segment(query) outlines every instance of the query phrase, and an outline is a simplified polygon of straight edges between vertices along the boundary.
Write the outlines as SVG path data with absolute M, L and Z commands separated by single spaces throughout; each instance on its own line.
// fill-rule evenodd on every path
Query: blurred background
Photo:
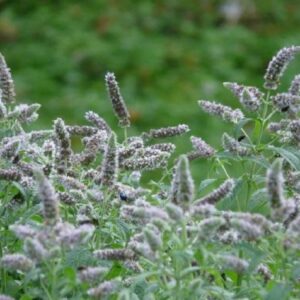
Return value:
M 62 117 L 70 124 L 85 124 L 84 113 L 89 110 L 94 110 L 107 120 L 113 128 L 117 130 L 117 121 L 113 114 L 105 89 L 104 76 L 107 71 L 115 72 L 132 117 L 132 127 L 129 133 L 134 134 L 153 128 L 186 123 L 192 128 L 191 134 L 201 136 L 217 148 L 220 144 L 219 139 L 225 129 L 230 133 L 231 127 L 202 113 L 197 104 L 198 99 L 216 100 L 234 107 L 239 107 L 238 101 L 221 84 L 225 81 L 233 81 L 262 87 L 264 72 L 269 60 L 282 47 L 300 43 L 299 27 L 300 23 L 300 0 L 254 0 L 229 0 L 225 1 L 209 0 L 138 0 L 88 0 L 84 1 L 68 0 L 46 0 L 34 1 L 0 0 L 0 50 L 5 56 L 15 80 L 18 102 L 37 102 L 42 104 L 39 121 L 32 126 L 36 128 L 49 128 L 56 117 Z M 288 71 L 281 86 L 283 90 L 300 67 L 300 57 Z M 176 140 L 180 152 L 190 149 L 188 138 Z

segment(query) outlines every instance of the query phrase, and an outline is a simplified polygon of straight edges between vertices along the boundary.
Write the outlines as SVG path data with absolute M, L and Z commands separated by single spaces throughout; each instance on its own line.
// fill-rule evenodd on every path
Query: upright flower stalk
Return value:
M 193 199 L 194 195 L 194 183 L 191 175 L 189 166 L 189 162 L 185 154 L 179 157 L 179 158 L 175 168 L 175 171 L 171 185 L 171 189 L 169 198 L 171 202 L 180 206 L 184 208 L 184 209 L 188 209 Z
M 116 115 L 119 120 L 119 123 L 121 127 L 129 127 L 130 125 L 130 116 L 125 103 L 122 96 L 119 88 L 118 83 L 116 80 L 114 73 L 112 73 L 108 72 L 105 77 L 106 85 L 113 108 Z

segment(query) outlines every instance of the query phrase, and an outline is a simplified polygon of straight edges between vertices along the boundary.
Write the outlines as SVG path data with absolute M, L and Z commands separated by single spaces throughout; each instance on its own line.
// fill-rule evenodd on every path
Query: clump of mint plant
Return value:
M 176 157 L 174 153 L 176 145 L 163 139 L 188 134 L 190 130 L 187 124 L 172 124 L 165 128 L 155 128 L 135 136 L 130 136 L 130 115 L 114 74 L 107 73 L 105 80 L 112 108 L 124 132 L 124 137 L 117 136 L 113 129 L 97 112 L 88 111 L 84 118 L 90 123 L 82 126 L 66 124 L 63 119 L 55 119 L 52 129 L 26 132 L 24 125 L 36 121 L 40 105 L 14 105 L 15 94 L 12 76 L 3 56 L 0 57 L 0 86 L 1 90 L 0 113 L 1 130 L 0 171 L 1 188 L 0 195 L 0 250 L 0 299 L 297 299 L 300 292 L 299 283 L 300 216 L 299 212 L 300 190 L 300 157 L 299 153 L 300 131 L 300 76 L 296 75 L 287 91 L 278 91 L 281 77 L 300 48 L 293 46 L 279 51 L 270 62 L 265 75 L 264 89 L 235 82 L 223 83 L 242 108 L 233 109 L 215 101 L 199 100 L 198 104 L 204 112 L 232 124 L 232 131 L 220 133 L 220 145 L 209 145 L 201 137 L 191 136 L 191 150 Z M 207 159 L 212 166 L 208 177 L 196 184 L 189 167 L 197 159 Z M 161 173 L 161 179 L 145 186 L 141 185 L 141 178 L 146 171 L 158 169 Z M 82 150 L 77 152 L 72 146 L 73 136 L 81 138 Z

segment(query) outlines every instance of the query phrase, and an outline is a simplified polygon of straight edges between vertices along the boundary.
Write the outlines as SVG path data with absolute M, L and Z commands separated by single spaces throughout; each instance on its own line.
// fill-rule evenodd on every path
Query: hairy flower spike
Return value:
M 54 123 L 54 127 L 56 146 L 56 166 L 59 174 L 65 174 L 69 166 L 71 154 L 72 154 L 70 137 L 65 125 L 64 121 L 60 118 L 58 118 Z
M 163 138 L 181 135 L 189 131 L 190 131 L 188 125 L 184 124 L 180 124 L 180 125 L 169 127 L 162 128 L 158 129 L 151 129 L 149 133 L 143 134 L 147 137 L 154 138 Z
M 94 282 L 98 281 L 108 270 L 108 268 L 99 266 L 100 267 L 89 267 L 80 271 L 78 275 L 79 278 L 81 282 L 93 283 Z
M 297 75 L 296 75 L 292 81 L 288 91 L 288 93 L 292 95 L 299 96 L 300 92 L 300 74 L 299 74 Z
M 231 90 L 234 95 L 238 98 L 240 102 L 244 107 L 250 111 L 256 111 L 259 109 L 261 102 L 261 98 L 263 97 L 263 93 L 259 91 L 256 87 L 239 85 L 240 84 L 229 82 L 224 82 L 223 85 L 230 90 Z
M 235 256 L 230 255 L 226 255 L 222 257 L 221 258 L 221 259 L 223 263 L 223 269 L 228 270 L 232 270 L 239 274 L 244 273 L 246 272 L 249 266 L 249 263 L 245 260 Z
M 24 271 L 25 272 L 29 270 L 33 267 L 33 262 L 27 257 L 22 254 L 21 254 L 15 253 L 17 254 L 12 254 L 4 255 L 1 259 L 1 265 L 5 268 L 13 271 L 18 270 Z
M 211 157 L 215 154 L 215 150 L 202 139 L 199 137 L 191 136 L 190 140 L 195 151 L 195 156 L 198 155 L 198 157 L 203 157 L 208 158 L 206 157 Z
M 233 179 L 227 179 L 225 182 L 216 189 L 214 190 L 209 194 L 198 200 L 193 204 L 196 205 L 196 206 L 206 204 L 214 204 L 218 202 L 220 200 L 228 195 L 233 189 L 235 185 L 235 184 Z
M 280 93 L 273 96 L 272 95 L 271 100 L 273 104 L 279 111 L 283 112 L 287 112 L 292 115 L 300 111 L 300 96 L 297 95 L 297 96 L 287 93 Z
M 43 213 L 46 223 L 51 225 L 56 223 L 58 221 L 59 217 L 59 212 L 58 201 L 57 196 L 53 187 L 50 182 L 45 176 L 42 171 L 37 169 L 36 171 L 35 169 L 35 176 L 38 183 L 38 196 L 43 206 Z
M 72 137 L 72 135 L 79 136 L 85 136 L 83 137 L 90 136 L 96 134 L 98 130 L 96 127 L 88 126 L 82 126 L 74 125 L 72 126 L 66 126 L 66 128 L 68 132 Z
M 22 173 L 16 168 L 10 168 L 10 169 L 3 170 L 5 169 L 0 169 L 0 180 L 15 181 L 20 181 L 22 177 Z
M 85 114 L 85 119 L 90 122 L 96 127 L 100 130 L 104 130 L 108 133 L 112 131 L 104 119 L 102 118 L 96 113 L 92 111 L 90 111 Z
M 105 281 L 101 283 L 101 284 L 94 288 L 89 289 L 87 292 L 88 295 L 97 299 L 102 299 L 106 296 L 112 293 L 118 289 L 120 283 L 118 281 L 114 280 L 115 281 Z
M 97 178 L 95 182 L 98 184 L 100 183 L 103 185 L 110 187 L 114 186 L 116 182 L 118 174 L 118 156 L 117 141 L 116 136 L 114 132 L 112 132 L 107 143 L 107 146 L 104 157 L 101 167 L 100 177 Z
M 4 57 L 1 53 L 0 56 L 0 88 L 2 91 L 2 101 L 5 103 L 11 103 L 15 101 L 15 95 L 16 97 L 14 83 L 11 74 L 10 70 L 7 65 Z
M 25 244 L 24 246 L 26 254 L 34 261 L 35 261 L 39 262 L 43 260 L 48 256 L 48 252 L 44 247 L 42 243 L 37 239 L 33 238 L 28 238 L 25 240 Z
M 187 210 L 194 196 L 194 183 L 190 171 L 188 158 L 184 155 L 181 155 L 177 163 L 171 186 L 171 190 L 169 198 L 173 203 L 183 207 L 183 208 Z
M 154 252 L 160 249 L 162 245 L 162 242 L 160 234 L 155 232 L 152 230 L 148 228 L 145 228 L 144 230 L 144 234 L 145 240 L 148 244 L 152 251 Z
M 296 46 L 292 46 L 290 47 L 286 47 L 282 49 L 273 57 L 268 66 L 264 77 L 265 81 L 264 86 L 267 89 L 276 90 L 279 84 L 281 76 L 282 76 L 289 63 L 293 60 L 294 56 L 300 49 L 300 47 Z
M 107 88 L 112 104 L 115 113 L 119 120 L 119 123 L 121 127 L 129 127 L 130 125 L 130 116 L 122 96 L 117 82 L 114 73 L 107 73 L 105 77 L 106 84 Z
M 104 260 L 124 260 L 133 259 L 135 256 L 134 252 L 132 250 L 128 249 L 100 249 L 102 250 L 98 250 L 94 251 L 94 256 L 99 259 Z
M 234 154 L 241 156 L 245 156 L 249 155 L 249 151 L 246 147 L 242 146 L 239 142 L 230 136 L 226 133 L 224 133 L 222 138 L 222 142 L 224 149 Z
M 281 207 L 284 200 L 283 190 L 283 186 L 284 180 L 282 172 L 282 159 L 276 159 L 268 170 L 267 173 L 267 189 L 269 196 L 272 208 L 277 208 Z
M 220 116 L 223 120 L 232 122 L 233 123 L 237 123 L 241 120 L 244 119 L 244 115 L 240 109 L 236 109 L 234 110 L 231 108 L 227 106 L 213 102 L 203 100 L 199 100 L 198 103 L 201 108 L 206 112 L 211 115 Z

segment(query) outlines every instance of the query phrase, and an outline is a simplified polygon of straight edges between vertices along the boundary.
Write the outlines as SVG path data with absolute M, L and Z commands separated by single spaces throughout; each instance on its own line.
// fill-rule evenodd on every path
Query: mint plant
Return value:
M 242 109 L 234 109 L 213 101 L 199 100 L 198 104 L 204 112 L 233 124 L 233 131 L 220 134 L 220 146 L 212 147 L 201 138 L 191 135 L 191 151 L 174 158 L 175 144 L 161 140 L 190 132 L 188 125 L 181 124 L 142 133 L 138 136 L 130 136 L 130 116 L 113 73 L 107 73 L 105 79 L 109 97 L 115 114 L 124 130 L 124 137 L 117 136 L 104 119 L 95 112 L 86 112 L 85 117 L 89 124 L 84 126 L 68 125 L 60 118 L 55 120 L 52 129 L 26 132 L 26 125 L 37 120 L 39 105 L 14 105 L 15 95 L 12 77 L 2 55 L 0 59 L 0 87 L 2 92 L 0 105 L 1 125 L 0 176 L 1 182 L 0 199 L 1 299 L 253 299 L 297 299 L 300 293 L 299 284 L 300 215 L 299 210 L 300 157 L 298 147 L 300 136 L 300 76 L 296 75 L 287 92 L 277 92 L 284 71 L 300 49 L 294 46 L 279 51 L 270 62 L 264 77 L 264 89 L 228 82 L 223 84 L 241 104 Z M 190 169 L 195 159 L 209 159 L 211 166 L 200 185 L 194 182 Z M 155 169 L 161 170 L 161 179 L 144 185 L 140 181 L 144 173 Z M 76 136 L 80 138 L 83 146 L 81 152 L 72 147 L 72 139 Z

